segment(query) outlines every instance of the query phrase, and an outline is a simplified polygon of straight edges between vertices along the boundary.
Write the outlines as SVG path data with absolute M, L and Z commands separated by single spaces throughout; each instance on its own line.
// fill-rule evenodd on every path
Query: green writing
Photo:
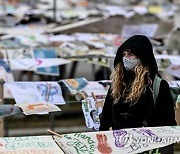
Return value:
M 2 138 L 7 142 L 5 143 L 11 143 L 19 141 L 30 141 L 40 139 L 36 136 L 29 136 L 25 137 L 6 137 Z
M 58 153 L 57 154 L 62 152 L 59 150 L 52 150 L 54 149 L 50 150 L 45 150 L 41 149 L 43 150 L 34 149 L 30 149 L 28 150 L 22 150 L 8 151 L 0 151 L 0 154 L 52 154 L 56 153 L 54 154 Z
M 37 142 L 18 142 L 8 143 L 4 146 L 9 150 L 13 150 L 23 148 L 44 148 L 53 147 L 52 143 L 50 142 L 39 141 Z
M 83 143 L 77 139 L 75 137 L 74 139 L 66 144 L 69 146 L 73 146 L 77 148 L 78 148 L 79 151 L 84 152 L 88 151 L 88 147 Z
M 80 133 L 75 133 L 74 136 L 81 138 L 88 141 L 89 144 L 95 144 L 95 142 L 91 139 L 92 138 L 84 134 Z
M 83 102 L 84 107 L 85 111 L 85 112 L 89 112 L 88 105 L 88 103 L 87 102 Z
M 80 133 L 75 133 L 74 136 L 75 137 L 77 138 L 68 137 L 67 135 L 63 136 L 65 137 L 70 140 L 67 143 L 68 146 L 73 146 L 76 151 L 76 153 L 82 153 L 80 152 L 84 153 L 88 152 L 89 154 L 93 154 L 95 150 L 95 142 L 91 139 L 92 138 L 84 134 Z M 87 142 L 85 142 L 81 140 L 85 140 Z M 88 145 L 85 144 L 88 143 Z

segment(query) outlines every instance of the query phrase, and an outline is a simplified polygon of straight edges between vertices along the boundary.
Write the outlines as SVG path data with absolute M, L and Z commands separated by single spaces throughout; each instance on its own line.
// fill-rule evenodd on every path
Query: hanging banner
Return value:
M 167 153 L 172 153 L 172 144 L 178 142 L 180 142 L 180 126 L 167 126 L 163 127 L 151 127 L 135 128 L 125 129 L 110 131 L 102 131 L 96 132 L 80 133 L 66 134 L 61 137 L 59 137 L 55 136 L 55 139 L 65 153 L 69 153 L 90 154 L 118 154 L 123 153 L 121 154 L 127 153 L 132 154 L 144 152 L 147 153 L 152 153 L 164 151 L 166 150 Z

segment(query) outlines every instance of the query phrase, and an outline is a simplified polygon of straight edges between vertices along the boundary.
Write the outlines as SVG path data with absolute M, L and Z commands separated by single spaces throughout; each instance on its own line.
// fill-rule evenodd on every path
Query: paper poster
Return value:
M 110 60 L 108 58 L 104 57 L 98 58 L 100 57 L 94 57 L 92 58 L 88 58 L 87 63 L 95 64 L 98 65 L 106 67 L 110 67 Z
M 61 34 L 59 35 L 54 35 L 49 37 L 49 41 L 52 42 L 65 42 L 76 41 L 76 38 L 75 37 L 70 35 Z
M 157 14 L 162 12 L 163 10 L 164 9 L 160 6 L 150 6 L 148 7 L 149 13 Z
M 170 80 L 172 81 L 168 81 L 169 86 L 172 87 L 180 87 L 180 80 L 175 80 L 177 81 Z
M 58 82 L 36 82 L 38 89 L 41 94 L 42 99 L 46 102 L 53 104 L 65 104 L 65 101 L 62 95 L 62 91 L 60 86 L 59 86 Z
M 179 27 L 180 23 L 180 12 L 178 11 L 177 10 L 175 14 L 174 12 L 174 19 L 173 17 L 174 21 L 174 25 L 175 27 Z
M 85 93 L 85 95 L 89 96 L 93 96 L 91 95 L 92 91 L 95 95 L 101 95 L 99 96 L 103 95 L 106 96 L 107 94 L 107 90 L 105 90 L 104 86 L 101 84 L 95 81 L 88 81 L 88 83 L 82 90 L 83 93 Z
M 180 65 L 170 65 L 167 69 L 167 70 L 171 75 L 175 77 L 180 78 Z
M 1 137 L 0 140 L 0 153 L 3 154 L 24 154 L 26 153 L 31 154 L 64 154 L 64 153 L 55 142 L 52 137 L 53 136 L 25 136 L 23 137 Z
M 172 50 L 172 51 L 174 50 L 177 51 L 175 50 L 179 51 L 180 49 L 180 40 L 179 39 L 180 35 L 180 31 L 179 30 L 175 30 L 173 31 L 172 29 L 172 33 L 171 31 L 170 36 L 168 36 L 167 45 L 167 49 Z
M 146 7 L 144 6 L 133 6 L 133 10 L 137 13 L 141 15 L 143 15 L 147 13 L 148 13 L 148 11 Z
M 152 37 L 154 36 L 156 31 L 157 31 L 158 25 L 159 24 L 142 24 L 138 25 L 124 25 L 122 29 L 122 36 L 126 38 L 129 37 L 133 36 L 134 35 L 140 34 L 142 35 L 146 35 L 148 37 Z
M 51 49 L 53 50 L 49 49 L 35 49 L 34 52 L 35 59 L 42 58 L 57 58 L 57 56 L 55 50 Z M 35 72 L 39 74 L 50 75 L 55 76 L 59 76 L 59 67 L 57 66 L 53 66 L 51 67 L 45 67 L 37 68 L 37 72 Z
M 83 100 L 82 101 L 82 109 L 85 119 L 86 126 L 89 128 L 94 128 L 95 130 L 99 130 L 100 122 L 100 116 L 102 112 L 102 107 L 103 109 L 105 99 L 97 99 L 97 101 L 96 101 L 91 97 L 89 97 Z
M 104 48 L 106 47 L 105 42 L 104 42 L 100 40 L 93 40 L 89 41 L 86 41 L 84 42 L 90 46 L 92 46 L 96 48 L 101 48 L 99 49 Z
M 40 93 L 35 82 L 34 83 L 32 82 L 8 82 L 10 83 L 6 83 L 8 88 L 10 89 L 15 100 L 17 104 L 26 103 L 24 104 L 35 103 L 45 103 L 45 102 L 42 98 Z
M 8 58 L 11 59 L 30 59 L 34 58 L 33 53 L 31 49 L 8 49 L 7 52 Z
M 6 77 L 2 79 L 5 79 L 3 80 L 7 82 L 10 81 L 14 81 L 14 78 L 10 68 L 7 62 L 1 59 L 0 60 L 0 67 L 3 67 L 5 71 L 4 77 Z
M 170 64 L 176 65 L 180 65 L 180 56 L 174 55 L 161 54 L 159 55 L 155 55 L 156 60 L 160 60 L 158 59 L 162 60 L 163 58 L 164 60 L 168 60 L 172 63 Z
M 36 66 L 37 68 L 46 67 L 57 66 L 67 64 L 71 62 L 72 61 L 61 58 L 49 58 L 39 59 L 39 58 L 35 60 L 36 62 Z
M 41 58 L 57 58 L 57 56 L 55 50 L 51 49 L 34 49 L 34 56 L 36 59 Z
M 0 58 L 3 59 L 7 59 L 7 50 L 5 49 L 0 49 Z
M 2 79 L 6 82 L 10 82 L 14 81 L 14 78 L 10 68 L 9 69 L 9 65 L 4 60 L 0 60 L 0 79 Z M 4 84 L 4 98 L 13 98 L 13 97 L 10 90 L 7 88 L 6 84 Z
M 22 70 L 31 71 L 35 71 L 36 69 L 36 64 L 35 59 L 9 59 L 11 69 L 14 70 Z
M 21 108 L 24 114 L 28 115 L 35 114 L 45 114 L 49 112 L 52 112 L 61 111 L 60 108 L 53 104 L 47 103 L 34 103 L 30 104 L 32 103 L 28 104 L 22 103 L 21 104 L 17 104 L 15 105 Z
M 80 133 L 66 134 L 61 137 L 59 137 L 55 136 L 55 139 L 60 146 L 66 153 L 70 153 L 89 154 L 89 153 L 96 154 L 110 154 L 110 153 L 114 154 L 127 153 L 131 154 L 140 153 L 145 151 L 148 153 L 152 152 L 150 153 L 160 152 L 162 147 L 169 145 L 173 143 L 180 142 L 180 126 L 175 126 L 173 127 L 169 126 L 166 126 L 162 127 L 149 127 L 135 128 L 125 129 L 110 131 L 88 132 L 84 133 Z
M 37 68 L 36 74 L 37 72 L 37 74 L 48 75 L 55 76 L 59 76 L 60 73 L 59 68 L 58 66 L 53 66 L 49 67 L 45 67 Z
M 74 43 L 70 42 L 66 42 L 62 44 L 59 46 L 59 54 L 63 57 L 65 57 L 78 56 L 76 57 L 87 54 L 89 51 L 89 47 L 83 43 L 81 42 L 82 43 L 78 42 L 79 43 L 73 42 Z
M 89 33 L 75 33 L 74 35 L 78 41 L 86 41 L 95 40 L 99 40 L 99 38 L 97 34 Z
M 70 79 L 62 80 L 62 81 L 69 90 L 76 93 L 78 91 L 82 90 L 88 83 L 88 81 L 84 78 L 73 78 L 75 79 Z

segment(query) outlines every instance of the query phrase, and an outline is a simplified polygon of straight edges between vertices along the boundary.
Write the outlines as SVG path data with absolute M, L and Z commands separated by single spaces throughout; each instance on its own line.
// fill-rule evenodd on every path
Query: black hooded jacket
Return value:
M 139 98 L 137 103 L 131 106 L 130 103 L 124 103 L 124 100 L 121 98 L 115 105 L 113 98 L 111 94 L 111 89 L 109 89 L 105 102 L 103 109 L 102 114 L 100 121 L 100 126 L 99 130 L 107 130 L 111 127 L 114 129 L 130 128 L 137 127 L 148 126 L 146 127 L 161 126 L 171 126 L 176 125 L 174 107 L 170 93 L 169 86 L 166 80 L 162 80 L 160 85 L 159 94 L 157 99 L 156 106 L 155 106 L 151 89 L 147 87 L 144 93 Z M 158 70 L 157 64 L 153 52 L 153 48 L 151 43 L 147 37 L 142 35 L 134 35 L 125 41 L 119 48 L 116 54 L 114 61 L 114 68 L 118 63 L 122 62 L 123 52 L 124 50 L 128 50 L 139 58 L 144 65 L 148 65 L 150 69 L 150 77 L 153 82 L 155 75 L 159 75 Z M 126 76 L 128 81 L 131 75 L 129 72 L 125 71 Z

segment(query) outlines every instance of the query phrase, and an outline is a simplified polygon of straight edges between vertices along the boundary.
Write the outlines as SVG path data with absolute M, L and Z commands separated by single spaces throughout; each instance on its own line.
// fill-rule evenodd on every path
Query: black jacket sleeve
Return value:
M 109 88 L 105 101 L 103 108 L 102 113 L 100 120 L 100 126 L 99 130 L 102 131 L 110 130 L 109 129 L 111 126 L 113 129 L 113 120 L 112 109 L 113 99 L 112 97 L 110 88 Z
M 171 96 L 169 86 L 167 82 L 168 81 L 162 80 L 160 86 L 159 93 L 156 104 L 155 105 L 155 109 L 153 114 L 154 114 L 152 119 L 154 119 L 154 125 L 157 126 L 172 126 L 177 125 L 175 119 L 175 113 L 173 101 Z

